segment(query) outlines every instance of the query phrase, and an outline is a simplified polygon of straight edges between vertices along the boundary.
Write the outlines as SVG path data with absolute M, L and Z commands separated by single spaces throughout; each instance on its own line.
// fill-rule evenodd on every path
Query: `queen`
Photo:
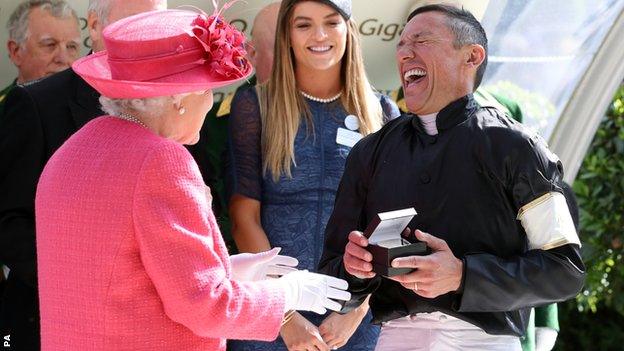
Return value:
M 215 13 L 211 16 L 183 10 L 165 10 L 139 14 L 112 24 L 102 32 L 108 51 L 91 55 L 74 63 L 73 69 L 103 95 L 99 101 L 109 115 L 94 119 L 69 139 L 52 157 L 42 173 L 36 196 L 36 216 L 42 350 L 224 350 L 226 338 L 272 340 L 276 337 L 288 311 L 303 310 L 320 313 L 341 308 L 337 300 L 349 299 L 345 281 L 295 269 L 296 259 L 278 255 L 278 250 L 229 257 L 212 212 L 210 190 L 204 185 L 197 164 L 182 145 L 196 143 L 205 115 L 212 105 L 212 89 L 232 83 L 248 76 L 253 69 L 244 57 L 243 35 Z M 268 275 L 282 277 L 278 279 L 266 279 Z

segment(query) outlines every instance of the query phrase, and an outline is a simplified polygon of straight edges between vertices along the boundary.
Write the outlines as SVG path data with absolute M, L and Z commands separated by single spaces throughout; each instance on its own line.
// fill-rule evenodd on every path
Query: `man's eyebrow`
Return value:
M 416 40 L 422 37 L 430 36 L 434 33 L 430 31 L 422 31 L 420 32 L 414 33 L 408 36 L 410 37 L 407 37 L 411 40 Z
M 53 36 L 47 35 L 43 35 L 39 40 L 40 43 L 50 41 L 57 41 Z
M 406 41 L 413 42 L 413 41 L 417 41 L 423 37 L 425 37 L 433 35 L 433 32 L 425 30 L 419 32 L 410 34 L 405 37 L 406 38 L 401 38 L 397 44 L 397 48 L 404 45 Z

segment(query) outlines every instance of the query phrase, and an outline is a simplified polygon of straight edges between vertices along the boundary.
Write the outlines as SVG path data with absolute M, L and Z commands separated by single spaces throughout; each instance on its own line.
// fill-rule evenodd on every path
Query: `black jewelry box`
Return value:
M 425 255 L 429 254 L 429 250 L 425 243 L 421 242 L 413 243 L 403 238 L 401 235 L 409 223 L 417 213 L 413 207 L 405 209 L 380 213 L 370 222 L 363 234 L 369 240 L 368 251 L 372 253 L 373 259 L 372 263 L 374 272 L 387 277 L 409 273 L 415 269 L 409 268 L 397 268 L 391 267 L 391 263 L 395 258 L 415 255 Z

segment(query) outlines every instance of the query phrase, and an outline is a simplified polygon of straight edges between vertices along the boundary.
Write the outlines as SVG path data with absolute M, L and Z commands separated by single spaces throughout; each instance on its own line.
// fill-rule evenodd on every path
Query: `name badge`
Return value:
M 345 117 L 344 123 L 347 128 L 348 129 L 352 131 L 357 131 L 359 128 L 359 119 L 354 115 L 349 115 Z
M 363 137 L 362 134 L 343 128 L 339 127 L 336 136 L 336 140 L 337 144 L 342 145 L 349 147 L 352 147 Z

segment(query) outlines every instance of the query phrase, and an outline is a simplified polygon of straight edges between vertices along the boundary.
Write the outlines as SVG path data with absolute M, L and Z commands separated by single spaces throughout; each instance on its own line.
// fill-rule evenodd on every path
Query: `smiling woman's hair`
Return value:
M 485 51 L 484 60 L 478 68 L 475 77 L 474 91 L 478 88 L 481 83 L 483 76 L 485 72 L 488 60 L 488 42 L 486 33 L 480 22 L 476 19 L 472 13 L 464 9 L 450 5 L 438 4 L 433 4 L 420 7 L 411 12 L 408 17 L 407 22 L 417 15 L 427 12 L 439 12 L 445 15 L 447 22 L 447 26 L 453 34 L 455 38 L 453 45 L 457 49 L 461 48 L 466 45 L 476 44 L 482 46 Z
M 293 9 L 300 0 L 283 0 L 279 11 L 274 53 L 274 62 L 271 76 L 267 83 L 258 86 L 258 93 L 262 122 L 262 136 L 263 174 L 270 172 L 276 182 L 283 173 L 291 178 L 291 164 L 296 165 L 294 150 L 294 141 L 302 119 L 312 128 L 312 116 L 307 104 L 299 92 L 295 77 L 295 58 L 291 48 L 290 31 Z M 342 93 L 340 101 L 348 113 L 359 117 L 360 124 L 360 133 L 366 135 L 378 130 L 382 124 L 382 110 L 366 75 L 356 23 L 351 19 L 345 19 L 347 26 L 346 48 L 341 64 Z

